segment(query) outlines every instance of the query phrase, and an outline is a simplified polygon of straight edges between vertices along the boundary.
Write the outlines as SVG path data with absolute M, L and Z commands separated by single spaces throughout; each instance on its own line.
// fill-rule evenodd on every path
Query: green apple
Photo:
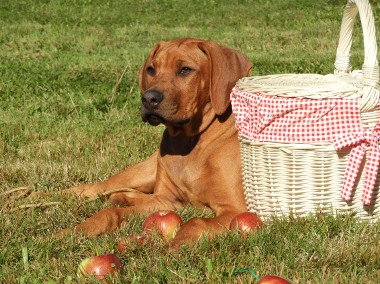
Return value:
M 78 277 L 94 275 L 98 279 L 103 279 L 109 275 L 112 274 L 121 269 L 121 262 L 118 257 L 113 254 L 106 254 L 102 255 L 89 257 L 83 260 L 80 264 L 78 268 L 78 272 L 77 273 Z
M 182 224 L 183 223 L 181 217 L 175 212 L 171 210 L 160 210 L 149 215 L 146 219 L 143 224 L 143 228 L 146 233 L 151 234 L 155 230 L 160 233 L 165 241 L 168 242 L 172 240 Z
M 244 233 L 245 234 L 247 234 L 260 227 L 264 224 L 263 223 L 262 221 L 256 213 L 248 212 L 244 212 L 235 216 L 232 220 L 230 224 L 230 230 L 237 229 Z

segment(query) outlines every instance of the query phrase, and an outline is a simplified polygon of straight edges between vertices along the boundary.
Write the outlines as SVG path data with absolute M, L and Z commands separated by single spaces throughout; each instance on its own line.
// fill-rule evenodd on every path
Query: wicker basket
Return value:
M 366 0 L 349 0 L 344 12 L 336 58 L 334 74 L 325 75 L 311 74 L 287 74 L 247 77 L 240 80 L 232 91 L 231 99 L 240 141 L 243 177 L 246 200 L 249 210 L 258 213 L 263 219 L 275 215 L 304 215 L 317 212 L 340 213 L 354 212 L 359 218 L 374 220 L 378 218 L 380 209 L 378 199 L 380 174 L 376 168 L 373 172 L 375 176 L 370 202 L 364 203 L 362 196 L 365 190 L 367 165 L 370 156 L 378 153 L 380 130 L 380 112 L 378 106 L 380 93 L 375 26 L 370 5 Z M 337 150 L 333 141 L 319 140 L 315 136 L 312 142 L 287 141 L 293 139 L 292 131 L 285 127 L 292 126 L 293 121 L 284 124 L 279 132 L 282 138 L 272 141 L 259 132 L 278 118 L 274 114 L 267 124 L 263 123 L 267 117 L 261 117 L 261 100 L 266 100 L 269 105 L 272 101 L 278 103 L 274 108 L 282 105 L 286 106 L 292 103 L 327 103 L 336 101 L 343 104 L 351 102 L 357 106 L 359 124 L 361 138 Z M 354 21 L 358 12 L 362 23 L 365 55 L 363 68 L 359 71 L 352 71 L 349 59 Z M 342 198 L 342 185 L 345 180 L 345 176 L 352 166 L 350 158 L 357 147 L 364 147 L 365 157 L 357 163 L 358 173 L 354 180 L 352 191 L 346 199 Z M 336 127 L 345 135 L 351 135 L 352 129 L 341 130 L 344 126 L 349 124 L 348 118 L 344 117 Z M 364 132 L 371 134 L 375 144 L 365 141 Z M 245 108 L 242 116 L 242 100 Z M 251 102 L 256 109 L 251 110 Z M 332 137 L 336 130 L 331 129 Z

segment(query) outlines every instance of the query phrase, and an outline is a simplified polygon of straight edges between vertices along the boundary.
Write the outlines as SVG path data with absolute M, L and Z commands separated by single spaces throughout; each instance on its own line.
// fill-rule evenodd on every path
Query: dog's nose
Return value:
M 154 90 L 147 90 L 149 91 L 145 91 L 142 96 L 142 102 L 145 108 L 149 109 L 153 109 L 156 108 L 163 99 L 164 97 L 162 93 L 158 91 Z

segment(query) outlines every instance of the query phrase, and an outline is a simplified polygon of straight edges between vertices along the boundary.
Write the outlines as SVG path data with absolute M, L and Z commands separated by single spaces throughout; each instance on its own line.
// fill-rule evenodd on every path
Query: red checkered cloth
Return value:
M 345 175 L 342 190 L 342 197 L 346 200 L 351 200 L 354 185 L 363 159 L 366 154 L 366 148 L 369 147 L 369 152 L 366 163 L 365 170 L 366 175 L 363 194 L 362 198 L 365 205 L 370 205 L 376 180 L 379 167 L 380 159 L 379 145 L 378 141 L 380 137 L 380 124 L 378 124 L 371 130 L 368 129 L 364 130 L 360 135 L 351 133 L 337 137 L 333 142 L 336 149 L 339 150 L 345 147 L 353 146 L 350 155 L 349 161 L 346 167 Z
M 363 197 L 363 204 L 370 205 L 380 162 L 380 157 L 378 141 L 380 137 L 380 123 L 373 130 L 363 129 L 361 122 L 360 113 L 359 99 L 324 99 L 319 100 L 304 98 L 288 98 L 263 95 L 259 93 L 247 92 L 236 87 L 232 90 L 231 97 L 233 112 L 236 118 L 236 127 L 242 135 L 250 139 L 260 141 L 292 143 L 307 143 L 332 142 L 337 150 L 347 147 L 353 147 L 351 151 L 345 174 L 342 191 L 342 197 L 348 201 L 352 199 L 353 188 L 359 172 L 360 165 L 366 153 L 366 146 L 370 147 L 365 168 L 366 176 Z

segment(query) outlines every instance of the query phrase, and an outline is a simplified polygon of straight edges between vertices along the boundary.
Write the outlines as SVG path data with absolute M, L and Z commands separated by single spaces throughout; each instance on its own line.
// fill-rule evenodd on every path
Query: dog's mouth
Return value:
M 184 126 L 185 125 L 190 122 L 190 119 L 188 118 L 177 121 L 172 121 L 174 120 L 167 119 L 155 113 L 144 113 L 142 116 L 143 123 L 144 122 L 148 122 L 150 125 L 155 126 L 159 125 L 160 124 L 169 124 L 175 127 L 177 127 L 179 128 Z
M 164 123 L 164 119 L 159 116 L 152 114 L 149 115 L 148 114 L 144 120 L 144 116 L 142 121 L 147 122 L 151 125 L 154 126 L 160 125 L 158 124 Z

